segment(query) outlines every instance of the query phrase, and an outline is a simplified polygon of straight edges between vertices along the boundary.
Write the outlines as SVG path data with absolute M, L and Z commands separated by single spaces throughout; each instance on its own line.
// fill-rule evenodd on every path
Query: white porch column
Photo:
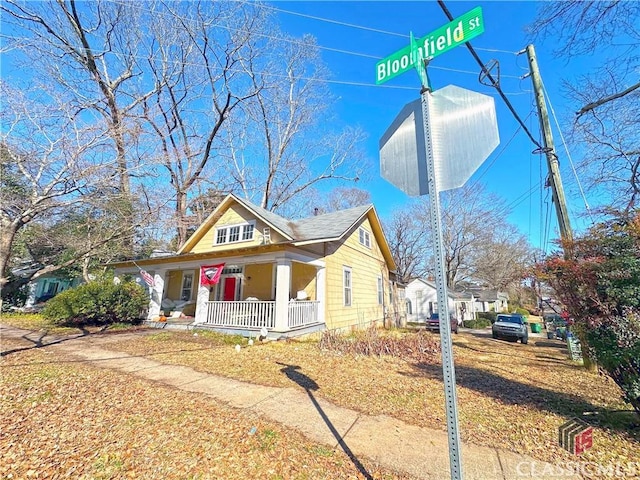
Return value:
M 326 324 L 326 317 L 325 319 L 326 311 L 326 268 L 322 267 L 316 269 L 316 298 L 319 302 L 318 307 L 318 321 L 322 322 Z
M 199 284 L 197 295 L 194 323 L 206 323 L 208 319 L 207 318 L 207 302 L 209 301 L 210 293 L 210 287 L 201 285 L 198 278 L 198 286 Z
M 291 261 L 287 259 L 278 259 L 276 265 L 276 281 L 275 304 L 275 331 L 283 332 L 288 330 L 288 306 L 290 298 L 291 272 Z
M 147 319 L 152 320 L 159 316 L 160 312 L 162 309 L 161 304 L 163 296 L 165 282 L 166 270 L 156 270 L 154 274 L 154 286 L 150 288 L 150 299 L 149 310 Z

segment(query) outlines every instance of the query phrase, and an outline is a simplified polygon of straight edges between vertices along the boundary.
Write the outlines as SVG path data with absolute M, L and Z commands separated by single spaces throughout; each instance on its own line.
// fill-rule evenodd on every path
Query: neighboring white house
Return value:
M 438 311 L 437 294 L 437 290 L 436 286 L 433 282 L 422 279 L 415 279 L 409 283 L 406 287 L 407 319 L 410 322 L 425 322 L 431 314 Z M 474 303 L 474 299 L 470 293 L 462 292 L 448 291 L 448 304 L 449 312 L 460 321 L 473 319 L 475 316 Z
M 473 295 L 474 301 L 474 311 L 479 312 L 486 312 L 493 311 L 499 313 L 508 311 L 508 304 L 509 296 L 505 292 L 489 289 L 475 288 L 473 287 L 466 290 Z

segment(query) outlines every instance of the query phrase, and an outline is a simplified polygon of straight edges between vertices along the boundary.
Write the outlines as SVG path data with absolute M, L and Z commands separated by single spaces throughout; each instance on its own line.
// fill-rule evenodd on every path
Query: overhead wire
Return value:
M 471 42 L 466 42 L 465 45 L 472 55 L 480 67 L 482 71 L 492 84 L 492 85 L 498 92 L 515 119 L 519 122 L 522 127 L 536 147 L 542 148 L 541 144 L 535 139 L 516 111 L 511 103 L 503 92 L 498 83 L 487 69 L 471 44 Z M 452 21 L 454 18 L 442 0 L 438 0 L 438 3 L 449 20 Z
M 490 163 L 486 165 L 484 169 L 469 185 L 470 189 L 479 184 L 480 180 L 490 169 L 493 165 L 498 159 L 504 153 L 511 143 L 516 137 L 519 132 L 521 131 L 521 127 L 518 127 L 514 132 L 512 136 L 502 148 L 500 152 L 493 157 Z M 461 198 L 457 198 L 454 202 L 451 203 L 451 208 L 453 209 L 457 208 L 460 203 L 465 200 Z
M 284 36 L 279 37 L 256 32 L 251 32 L 254 36 L 288 43 L 312 47 L 327 51 L 376 60 L 383 60 L 379 56 L 347 50 L 324 46 L 316 43 L 301 43 L 299 39 L 291 38 Z M 409 38 L 408 35 L 394 33 L 362 26 L 324 19 L 317 17 L 315 19 L 344 25 L 349 27 L 370 30 L 380 33 L 394 35 Z M 127 5 L 143 12 L 160 14 L 164 16 L 171 15 L 164 12 L 155 12 L 136 3 L 122 2 L 122 0 L 107 0 L 108 2 L 120 5 Z M 393 88 L 406 89 L 410 87 L 370 84 L 360 82 L 334 81 L 327 81 L 327 83 L 340 83 L 349 85 Z M 476 75 L 479 73 L 474 71 L 458 69 L 433 65 L 429 67 L 438 70 L 467 74 Z M 237 33 L 248 33 L 247 30 L 240 29 L 221 24 L 217 24 L 213 23 L 212 25 L 223 29 Z M 516 75 L 503 75 L 504 78 L 521 79 Z M 262 5 L 263 8 L 281 11 L 274 7 Z M 516 95 L 520 93 L 509 93 L 509 95 Z M 286 13 L 292 13 L 292 12 L 281 10 Z M 516 52 L 503 51 L 515 54 Z M 113 53 L 112 51 L 102 53 Z
M 556 125 L 556 128 L 558 132 L 572 171 L 575 178 L 582 198 L 587 212 L 591 220 L 592 224 L 595 222 L 589 205 L 585 195 L 584 190 L 573 161 L 572 157 L 561 129 L 552 103 L 543 81 L 540 79 L 545 97 L 549 105 L 552 116 Z
M 480 50 L 513 54 L 517 56 L 517 52 L 498 49 L 488 49 L 477 47 L 472 47 L 469 41 L 466 44 L 482 71 L 488 78 L 511 112 L 514 117 L 519 123 L 519 127 L 500 153 L 496 156 L 478 179 L 482 177 L 505 150 L 520 130 L 523 130 L 535 145 L 540 148 L 540 144 L 533 136 L 508 99 L 506 95 L 527 94 L 527 91 L 515 93 L 505 93 L 481 61 L 475 50 Z M 408 35 L 363 26 L 286 10 L 275 7 L 262 5 L 266 8 L 283 13 L 309 18 L 316 20 L 377 33 L 405 38 L 409 38 Z M 382 87 L 396 89 L 414 89 L 414 87 L 408 87 L 389 85 L 376 85 L 371 83 L 321 79 L 310 77 L 298 77 L 302 80 L 317 81 L 334 84 L 370 87 Z M 381 58 L 373 55 L 328 47 L 313 43 L 309 45 L 319 49 L 343 54 L 378 60 Z M 269 39 L 299 44 L 299 40 L 277 37 L 253 32 L 258 36 Z M 477 75 L 476 72 L 432 65 L 430 68 L 461 73 Z M 160 13 L 166 16 L 172 14 L 161 12 L 153 12 L 136 4 L 126 3 L 128 5 L 150 13 Z M 437 1 L 449 19 L 454 19 L 442 0 Z M 243 29 L 238 29 L 225 25 L 217 24 L 218 27 L 231 31 L 243 33 Z M 286 77 L 286 75 L 280 75 L 270 72 L 258 72 L 265 75 Z M 521 76 L 509 75 L 501 75 L 506 78 L 516 78 L 521 80 Z M 523 201 L 522 196 L 511 203 L 517 205 Z M 107 0 L 115 4 L 123 4 L 122 0 Z M 196 64 L 185 63 L 189 65 L 200 65 Z M 523 195 L 529 195 L 529 191 Z M 111 51 L 106 53 L 115 53 Z M 513 207 L 509 206 L 509 210 Z
M 363 30 L 378 33 L 410 39 L 410 35 L 367 27 L 335 20 L 302 13 L 278 8 L 271 5 L 263 5 L 263 7 L 270 10 L 320 21 Z M 475 47 L 479 50 L 500 53 L 505 53 L 515 55 L 517 55 L 517 52 L 506 50 Z
M 520 125 L 512 137 L 503 148 L 501 152 L 493 158 L 491 162 L 479 177 L 474 181 L 477 182 L 488 172 L 490 168 L 505 150 L 520 130 L 524 130 L 537 148 L 542 147 L 538 140 L 534 138 L 523 121 L 515 111 L 505 95 L 516 95 L 513 93 L 507 93 L 503 91 L 498 83 L 494 80 L 468 42 L 467 45 L 476 59 L 484 74 L 488 76 L 494 87 L 505 102 Z M 395 32 L 386 31 L 339 21 L 291 11 L 270 6 L 266 8 L 283 13 L 299 16 L 325 22 L 363 30 L 406 38 L 410 38 L 409 35 L 399 34 Z M 510 210 L 527 199 L 531 200 L 532 196 L 531 193 L 541 185 L 540 181 L 534 186 L 530 187 L 530 190 L 526 192 L 505 208 L 505 210 Z M 485 49 L 477 47 L 475 50 L 481 50 L 506 53 L 517 55 L 517 52 L 497 49 Z M 442 2 L 439 3 L 451 21 L 453 18 L 448 11 Z M 532 90 L 524 90 L 516 94 L 531 94 Z M 522 80 L 521 76 L 509 76 L 503 75 L 503 77 L 515 78 Z M 430 68 L 437 68 L 434 65 Z M 531 112 L 527 118 L 531 117 Z

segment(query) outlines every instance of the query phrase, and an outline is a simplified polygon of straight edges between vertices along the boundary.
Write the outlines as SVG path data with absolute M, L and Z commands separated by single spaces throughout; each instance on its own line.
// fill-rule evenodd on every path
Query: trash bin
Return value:
M 541 331 L 541 324 L 539 323 L 532 323 L 530 324 L 531 332 L 534 333 L 540 333 Z

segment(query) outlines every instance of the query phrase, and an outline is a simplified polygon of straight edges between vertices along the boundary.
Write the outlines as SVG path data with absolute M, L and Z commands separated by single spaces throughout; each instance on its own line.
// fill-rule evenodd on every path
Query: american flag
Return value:
M 140 273 L 140 277 L 144 280 L 147 285 L 153 287 L 155 284 L 154 277 L 144 270 L 141 269 L 139 275 Z

